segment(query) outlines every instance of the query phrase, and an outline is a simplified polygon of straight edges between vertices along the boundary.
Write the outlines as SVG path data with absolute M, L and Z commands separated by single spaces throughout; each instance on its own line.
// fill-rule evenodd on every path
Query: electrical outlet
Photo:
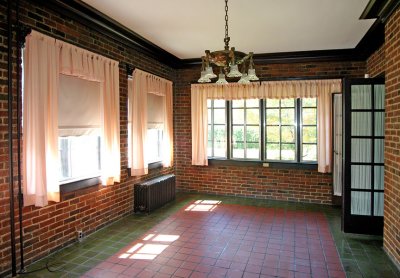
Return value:
M 84 236 L 83 231 L 82 232 L 81 230 L 77 232 L 78 240 L 80 243 L 82 241 Z
M 263 167 L 269 167 L 269 163 L 263 163 Z

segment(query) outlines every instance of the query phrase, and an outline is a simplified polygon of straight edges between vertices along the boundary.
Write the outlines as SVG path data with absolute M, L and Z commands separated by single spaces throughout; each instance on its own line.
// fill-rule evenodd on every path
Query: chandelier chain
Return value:
M 225 0 L 225 38 L 228 38 L 228 3 L 227 5 L 228 1 L 229 0 Z
M 225 40 L 224 38 L 225 46 L 225 50 L 228 50 L 229 48 L 229 41 L 230 39 L 228 33 L 228 0 L 225 0 Z

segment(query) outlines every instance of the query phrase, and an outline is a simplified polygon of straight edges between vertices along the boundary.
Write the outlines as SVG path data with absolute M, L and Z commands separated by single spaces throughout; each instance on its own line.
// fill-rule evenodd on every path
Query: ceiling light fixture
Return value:
M 248 54 L 235 50 L 235 46 L 229 49 L 229 44 L 230 38 L 228 34 L 228 0 L 225 0 L 225 36 L 224 40 L 225 44 L 224 50 L 220 50 L 212 52 L 209 50 L 204 51 L 206 55 L 201 57 L 202 61 L 201 78 L 197 81 L 200 83 L 207 83 L 211 82 L 211 79 L 218 77 L 213 71 L 211 64 L 219 67 L 220 71 L 216 84 L 227 84 L 225 77 L 230 78 L 240 78 L 239 83 L 244 84 L 259 80 L 255 72 L 253 58 L 253 51 Z M 241 65 L 242 72 L 239 71 L 239 65 Z M 248 63 L 248 73 L 247 71 L 246 63 Z

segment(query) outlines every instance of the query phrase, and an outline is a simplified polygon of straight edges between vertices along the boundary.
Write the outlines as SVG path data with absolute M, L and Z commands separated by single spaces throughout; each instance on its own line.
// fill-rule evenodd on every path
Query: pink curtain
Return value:
M 163 167 L 171 167 L 173 163 L 173 101 L 172 82 L 170 81 L 140 70 L 135 68 L 131 82 L 128 86 L 128 108 L 129 112 L 128 121 L 132 123 L 129 127 L 131 136 L 130 146 L 129 164 L 131 167 L 131 176 L 143 175 L 148 173 L 148 165 L 146 151 L 147 117 L 147 94 L 154 94 L 160 96 L 165 97 L 164 106 L 165 113 L 164 117 L 163 140 Z
M 60 202 L 58 175 L 58 98 L 59 76 L 59 53 L 56 44 L 56 40 L 32 31 L 30 35 L 26 38 L 26 47 L 24 53 L 24 83 L 23 132 L 24 136 L 23 145 L 23 153 L 24 161 L 23 165 L 24 205 L 26 206 L 33 205 L 41 207 L 46 206 L 49 201 Z
M 317 121 L 318 139 L 317 144 L 318 166 L 318 171 L 322 173 L 332 173 L 332 156 L 333 152 L 332 145 L 332 132 L 333 128 L 332 109 L 332 93 L 338 92 L 342 92 L 342 85 L 341 80 L 319 80 L 314 82 L 318 83 L 317 90 Z
M 58 162 L 58 111 L 59 73 L 78 77 L 84 79 L 100 82 L 102 133 L 102 183 L 106 186 L 120 181 L 120 163 L 119 98 L 119 73 L 118 62 L 82 49 L 72 45 L 49 37 L 34 31 L 27 36 L 24 57 L 24 122 L 23 126 L 24 140 L 24 173 L 24 205 L 46 206 L 49 200 L 59 201 Z
M 226 85 L 206 84 L 191 84 L 191 105 L 192 109 L 191 113 L 192 127 L 192 165 L 208 165 L 207 154 L 208 128 L 207 99 L 223 99 L 227 100 L 242 99 L 293 98 L 317 98 L 318 103 L 317 107 L 318 121 L 317 125 L 318 131 L 317 147 L 318 157 L 318 171 L 324 173 L 332 171 L 332 142 L 331 138 L 332 130 L 332 93 L 341 92 L 341 80 L 336 79 L 332 80 L 306 80 L 284 81 L 271 81 L 258 83 L 244 84 L 231 83 Z

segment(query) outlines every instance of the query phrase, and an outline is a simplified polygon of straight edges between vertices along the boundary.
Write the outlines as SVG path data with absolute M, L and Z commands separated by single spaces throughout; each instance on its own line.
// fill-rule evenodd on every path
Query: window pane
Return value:
M 305 125 L 316 125 L 317 123 L 317 116 L 316 109 L 314 108 L 303 108 L 302 113 L 302 124 Z
M 279 109 L 267 109 L 266 114 L 266 124 L 269 125 L 278 125 L 280 124 Z
M 226 120 L 225 121 L 226 112 L 225 114 L 225 109 L 214 109 L 214 124 L 225 124 Z
M 293 143 L 295 143 L 295 127 L 293 126 L 283 126 L 281 129 L 281 138 L 282 142 Z
M 237 158 L 244 158 L 244 127 L 242 126 L 234 126 L 232 129 L 232 151 L 233 149 L 232 157 Z
M 245 158 L 255 159 L 259 159 L 260 157 L 259 143 L 247 143 L 247 157 Z
M 308 144 L 303 144 L 302 147 L 302 161 L 317 161 L 317 145 L 315 144 L 310 145 Z
M 259 115 L 259 110 L 258 108 L 256 109 L 248 109 L 246 110 L 247 114 L 246 121 L 247 124 L 259 124 L 260 120 Z
M 266 102 L 266 107 L 268 108 L 272 107 L 276 108 L 274 107 L 278 108 L 280 104 L 280 100 L 278 99 L 267 99 Z
M 235 124 L 244 124 L 244 109 L 232 109 L 232 123 Z
M 259 127 L 257 126 L 258 127 L 251 126 L 247 126 L 246 135 L 246 141 L 249 142 L 254 142 L 258 143 L 259 141 Z
M 295 144 L 282 144 L 281 149 L 281 154 L 282 160 L 295 160 Z
M 278 126 L 267 126 L 266 129 L 266 136 L 267 142 L 280 142 L 280 127 Z
M 317 105 L 317 103 L 316 98 L 303 98 L 302 100 L 301 98 L 302 104 L 302 106 L 305 107 L 316 107 Z
M 100 137 L 95 135 L 85 135 L 81 136 L 59 137 L 60 169 L 60 181 L 72 179 L 91 177 L 99 176 L 100 169 Z
M 226 157 L 226 142 L 216 142 L 214 146 L 214 157 Z
M 211 141 L 212 139 L 212 131 L 210 123 L 208 126 L 208 141 Z
M 282 99 L 281 102 L 281 107 L 295 107 L 295 99 Z
M 279 144 L 275 144 L 267 143 L 267 153 L 266 155 L 268 160 L 280 160 L 280 146 Z
M 240 108 L 244 107 L 244 100 L 232 100 L 232 107 L 235 108 Z
M 281 109 L 281 121 L 283 125 L 291 125 L 295 124 L 295 109 Z
M 214 107 L 217 108 L 225 108 L 226 104 L 226 101 L 224 100 L 214 100 Z
M 148 163 L 151 163 L 161 161 L 162 153 L 161 155 L 162 145 L 162 137 L 163 131 L 160 129 L 149 129 L 148 128 L 146 141 L 148 159 Z
M 257 99 L 248 99 L 250 100 L 246 100 L 246 107 L 248 108 L 255 107 L 259 107 L 259 105 L 260 101 Z
M 226 157 L 226 129 L 225 125 L 214 125 L 214 157 Z
M 315 126 L 304 126 L 302 129 L 302 142 L 305 143 L 316 143 L 317 141 L 317 127 Z
M 244 142 L 244 127 L 242 126 L 234 126 L 232 129 L 232 143 L 239 142 Z

